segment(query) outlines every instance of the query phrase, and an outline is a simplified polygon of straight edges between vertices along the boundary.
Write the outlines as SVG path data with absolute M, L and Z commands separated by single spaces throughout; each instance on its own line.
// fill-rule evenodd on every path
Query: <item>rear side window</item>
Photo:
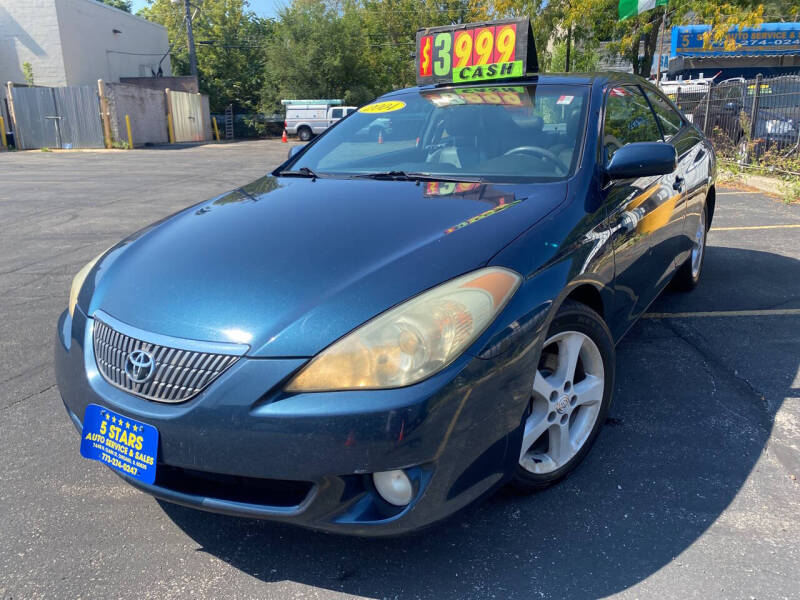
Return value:
M 343 109 L 339 108 L 336 108 L 331 110 L 331 118 L 342 118 L 343 114 Z
M 682 119 L 667 101 L 658 94 L 650 90 L 645 90 L 647 97 L 650 101 L 664 133 L 665 140 L 668 141 L 682 128 Z
M 653 113 L 645 97 L 638 87 L 630 86 L 618 86 L 610 89 L 607 95 L 603 135 L 603 149 L 605 162 L 609 161 L 618 149 L 627 144 L 637 142 L 651 142 L 662 141 L 662 137 Z

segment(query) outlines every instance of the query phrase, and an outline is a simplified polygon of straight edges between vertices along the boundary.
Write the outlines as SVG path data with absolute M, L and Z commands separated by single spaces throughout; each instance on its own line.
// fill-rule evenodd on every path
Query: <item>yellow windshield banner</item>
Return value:
M 406 106 L 405 102 L 401 101 L 383 101 L 381 102 L 373 103 L 365 106 L 359 109 L 359 112 L 371 114 L 386 113 L 400 110 Z

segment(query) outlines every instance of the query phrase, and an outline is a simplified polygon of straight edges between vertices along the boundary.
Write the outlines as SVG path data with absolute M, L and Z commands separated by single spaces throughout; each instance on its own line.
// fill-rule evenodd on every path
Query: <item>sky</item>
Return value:
M 262 17 L 275 17 L 277 10 L 277 8 L 286 4 L 289 0 L 249 0 L 250 9 L 258 15 Z M 146 6 L 147 4 L 146 0 L 133 0 L 132 3 L 133 7 L 132 12 L 135 13 L 140 9 Z

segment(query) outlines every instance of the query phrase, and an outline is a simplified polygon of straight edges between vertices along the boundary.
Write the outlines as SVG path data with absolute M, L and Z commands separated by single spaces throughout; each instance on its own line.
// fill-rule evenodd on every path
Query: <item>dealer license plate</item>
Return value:
M 155 427 L 121 415 L 107 408 L 90 403 L 86 409 L 84 417 L 80 453 L 85 458 L 99 461 L 131 478 L 150 484 L 154 484 L 156 471 L 156 460 L 158 444 L 158 431 Z

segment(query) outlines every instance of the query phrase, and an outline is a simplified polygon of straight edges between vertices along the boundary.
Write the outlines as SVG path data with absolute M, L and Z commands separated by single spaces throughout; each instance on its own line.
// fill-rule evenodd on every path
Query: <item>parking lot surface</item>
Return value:
M 269 141 L 123 152 L 49 153 L 0 153 L 0 585 L 0 598 L 345 598 L 695 598 L 800 598 L 800 206 L 790 206 L 754 193 L 720 189 L 701 284 L 692 294 L 666 292 L 619 345 L 617 387 L 611 414 L 591 454 L 572 476 L 554 488 L 525 498 L 503 491 L 433 530 L 398 539 L 364 540 L 326 535 L 274 523 L 219 516 L 162 503 L 127 486 L 109 470 L 78 455 L 79 438 L 66 415 L 53 379 L 52 347 L 57 316 L 65 308 L 71 277 L 84 263 L 122 237 L 177 210 L 258 177 L 282 161 L 288 146 Z

